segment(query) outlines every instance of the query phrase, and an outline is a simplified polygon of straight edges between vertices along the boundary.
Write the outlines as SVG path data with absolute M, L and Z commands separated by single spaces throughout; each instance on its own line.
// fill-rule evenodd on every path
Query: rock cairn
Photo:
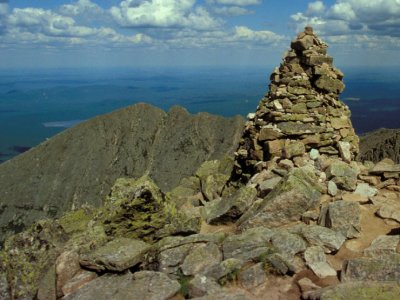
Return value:
M 251 175 L 266 168 L 266 162 L 275 157 L 293 160 L 315 148 L 322 154 L 339 157 L 348 162 L 356 156 L 359 150 L 358 141 L 350 120 L 350 109 L 338 99 L 345 86 L 343 82 L 343 73 L 333 66 L 333 58 L 327 55 L 327 45 L 314 34 L 311 27 L 306 27 L 304 32 L 298 34 L 297 38 L 291 43 L 291 49 L 286 53 L 280 66 L 271 73 L 269 91 L 261 101 L 255 114 L 249 114 L 245 129 L 236 156 L 236 162 L 235 173 L 246 182 Z

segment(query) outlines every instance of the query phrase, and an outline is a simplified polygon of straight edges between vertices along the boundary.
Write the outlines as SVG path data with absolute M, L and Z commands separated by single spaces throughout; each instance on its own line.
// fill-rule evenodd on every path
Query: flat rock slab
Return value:
M 180 289 L 180 284 L 175 280 L 170 279 L 166 274 L 158 272 L 148 271 L 142 271 L 134 274 L 128 273 L 123 275 L 109 274 L 99 277 L 83 287 L 74 293 L 69 295 L 64 298 L 66 300 L 111 300 L 109 299 L 118 300 L 165 300 L 170 298 L 177 294 Z
M 363 281 L 367 280 L 374 281 L 400 281 L 400 254 L 393 254 L 391 255 L 384 255 L 377 258 L 362 258 L 352 259 L 343 264 L 341 275 L 341 282 L 358 281 Z
M 93 252 L 81 255 L 80 260 L 80 264 L 84 267 L 98 271 L 108 270 L 121 272 L 136 265 L 142 261 L 146 252 L 150 249 L 150 245 L 140 240 L 124 238 L 118 238 L 101 247 Z

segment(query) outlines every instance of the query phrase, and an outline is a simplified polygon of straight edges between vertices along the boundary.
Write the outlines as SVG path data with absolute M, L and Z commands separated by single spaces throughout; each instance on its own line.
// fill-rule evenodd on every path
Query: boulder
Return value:
M 347 260 L 344 264 L 341 273 L 341 282 L 358 281 L 400 281 L 400 254 L 393 254 L 391 255 L 386 255 L 380 256 L 376 258 L 367 258 L 365 257 Z
M 65 294 L 62 291 L 62 287 L 78 273 L 81 269 L 79 262 L 79 254 L 74 251 L 65 251 L 58 257 L 55 263 L 56 281 L 57 293 L 57 297 L 61 297 Z
M 76 275 L 69 280 L 66 284 L 62 286 L 61 291 L 64 296 L 68 295 L 73 293 L 87 284 L 98 277 L 98 275 L 94 272 L 92 272 L 84 270 L 80 270 Z
M 313 291 L 309 291 L 303 294 L 303 298 L 312 300 L 316 299 L 333 300 L 341 300 L 356 299 L 360 300 L 385 299 L 397 299 L 400 294 L 400 285 L 396 282 L 376 282 L 368 281 L 364 282 L 360 281 L 361 282 L 349 282 L 341 283 L 337 285 L 323 288 Z
M 80 264 L 86 268 L 92 269 L 98 271 L 102 271 L 107 270 L 120 272 L 135 266 L 144 261 L 144 256 L 150 248 L 150 245 L 140 240 L 124 238 L 116 238 L 116 239 L 108 243 L 92 252 L 80 255 Z
M 360 221 L 361 215 L 360 205 L 356 202 L 344 201 L 340 200 L 332 203 L 329 203 L 326 209 L 326 215 L 324 216 L 322 211 L 320 221 L 320 225 L 330 228 L 341 233 L 348 238 L 360 237 L 361 227 Z
M 246 261 L 259 259 L 259 257 L 268 253 L 272 253 L 274 250 L 270 240 L 274 233 L 272 230 L 262 227 L 247 230 L 241 234 L 228 236 L 223 243 L 223 251 L 225 259 L 234 258 Z
M 357 186 L 355 191 L 353 192 L 356 194 L 358 194 L 370 198 L 368 197 L 372 197 L 376 195 L 378 191 L 376 188 L 372 187 L 367 183 L 359 183 Z
M 265 268 L 263 263 L 257 263 L 257 264 L 241 270 L 238 275 L 238 279 L 241 285 L 246 289 L 250 289 L 258 286 L 265 282 L 267 278 L 266 275 Z
M 396 253 L 400 243 L 400 236 L 396 235 L 390 236 L 385 235 L 381 235 L 374 239 L 369 247 L 364 250 L 364 255 L 375 258 L 378 258 L 385 255 L 395 254 Z
M 304 258 L 308 267 L 319 277 L 322 278 L 329 276 L 336 276 L 337 272 L 330 266 L 326 260 L 326 257 L 323 248 L 319 246 L 314 246 L 307 248 L 305 252 L 304 253 Z
M 239 226 L 243 229 L 261 226 L 270 227 L 276 227 L 296 221 L 300 220 L 302 214 L 308 210 L 314 209 L 319 203 L 319 199 L 321 195 L 321 187 L 318 183 L 315 175 L 305 167 L 303 168 L 293 168 L 289 173 L 262 201 L 255 202 L 243 216 L 238 221 Z
M 274 234 L 271 238 L 271 242 L 274 247 L 284 258 L 288 260 L 292 260 L 295 255 L 302 252 L 307 248 L 307 244 L 303 238 L 296 234 L 291 233 L 284 229 L 278 229 L 274 230 Z
M 324 250 L 325 253 L 329 253 L 334 252 L 340 249 L 344 242 L 345 242 L 346 238 L 342 233 L 334 231 L 328 228 L 316 225 L 309 224 L 311 225 L 300 224 L 295 226 L 288 229 L 290 233 L 291 232 L 299 235 L 303 237 L 310 245 L 315 246 L 321 246 Z
M 244 263 L 241 259 L 230 258 L 223 261 L 220 264 L 210 267 L 205 275 L 208 277 L 213 278 L 219 281 L 219 282 L 223 282 L 228 280 L 231 279 L 236 276 L 237 272 L 240 270 Z
M 118 300 L 132 299 L 145 300 L 165 300 L 169 299 L 178 293 L 180 289 L 180 284 L 175 280 L 170 279 L 166 274 L 158 272 L 148 271 L 142 271 L 133 274 L 129 272 L 123 275 L 113 274 L 107 274 L 99 277 L 92 281 L 75 292 L 64 297 L 65 300 L 88 300 L 93 299 L 94 295 L 97 300 L 107 300 L 111 299 Z
M 244 186 L 235 192 L 232 196 L 220 198 L 210 202 L 206 203 L 203 209 L 203 216 L 207 223 L 212 224 L 221 222 L 232 221 L 238 219 L 247 209 L 253 202 L 257 195 L 257 191 L 254 187 L 250 186 Z
M 203 274 L 213 267 L 219 265 L 222 260 L 222 254 L 217 245 L 213 243 L 209 243 L 205 244 L 195 245 L 191 250 L 184 260 L 181 266 L 181 269 L 184 275 L 188 276 L 189 275 Z
M 189 281 L 188 286 L 188 296 L 191 298 L 201 297 L 207 295 L 213 294 L 222 290 L 222 289 L 215 279 L 210 278 L 203 275 L 195 275 L 193 279 Z
M 155 238 L 155 233 L 167 223 L 169 223 L 170 215 L 173 205 L 165 201 L 162 192 L 154 182 L 148 176 L 144 176 L 138 179 L 134 179 L 122 178 L 118 179 L 112 189 L 111 195 L 106 199 L 104 207 L 101 211 L 100 217 L 103 221 L 104 227 L 107 234 L 114 237 L 143 238 L 146 240 L 151 240 Z
M 357 171 L 348 164 L 344 162 L 338 160 L 334 160 L 330 165 L 325 172 L 327 175 L 327 179 L 332 179 L 336 183 L 338 187 L 346 190 L 353 191 L 356 189 L 357 181 Z

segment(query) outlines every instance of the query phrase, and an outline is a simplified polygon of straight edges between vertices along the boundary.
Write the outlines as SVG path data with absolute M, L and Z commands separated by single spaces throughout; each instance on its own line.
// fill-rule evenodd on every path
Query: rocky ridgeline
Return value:
M 348 109 L 337 100 L 337 92 L 329 92 L 316 86 L 316 70 L 319 65 L 335 73 L 327 76 L 342 89 L 339 73 L 325 63 L 331 61 L 321 49 L 327 48 L 312 34 L 302 35 L 292 44 L 297 52 L 291 52 L 296 63 L 284 63 L 288 67 L 297 64 L 306 71 L 299 73 L 314 87 L 307 90 L 321 101 L 297 101 L 307 94 L 275 99 L 271 102 L 262 101 L 252 121 L 246 126 L 243 141 L 238 150 L 239 157 L 204 162 L 193 176 L 184 178 L 176 188 L 164 194 L 150 177 L 118 179 L 100 208 L 84 206 L 57 219 L 40 220 L 27 230 L 7 239 L 0 255 L 0 299 L 158 299 L 236 299 L 399 299 L 400 293 L 400 165 L 387 158 L 378 163 L 353 161 L 357 151 L 357 139 L 351 126 Z M 303 103 L 309 115 L 326 117 L 325 121 L 278 121 L 277 116 L 292 118 L 300 113 L 291 113 L 283 104 L 289 102 L 294 106 Z M 305 68 L 303 62 L 314 57 L 327 61 Z M 299 44 L 307 45 L 316 52 L 307 58 L 308 49 L 299 54 Z M 263 156 L 253 160 L 257 145 L 263 145 Z M 260 137 L 265 133 L 278 135 L 260 144 Z M 315 109 L 306 105 L 312 102 L 321 102 Z M 327 112 L 332 108 L 342 115 L 334 116 Z M 319 108 L 326 109 L 326 115 L 315 111 Z M 290 134 L 281 128 L 293 128 Z M 262 106 L 266 112 L 261 120 Z M 280 146 L 272 149 L 274 141 Z M 279 75 L 279 80 L 290 77 Z M 330 139 L 321 136 L 330 133 Z M 332 125 L 341 122 L 343 127 Z M 304 142 L 314 138 L 314 143 Z M 313 132 L 309 128 L 321 128 Z
M 249 120 L 246 125 L 237 155 L 237 162 L 236 173 L 246 182 L 252 174 L 265 167 L 267 161 L 274 157 L 290 159 L 300 156 L 312 149 L 318 149 L 320 153 L 332 156 L 339 156 L 348 162 L 358 154 L 358 139 L 351 124 L 349 108 L 337 97 L 344 90 L 343 73 L 332 65 L 334 59 L 327 55 L 327 45 L 315 36 L 311 28 L 307 27 L 291 44 L 291 49 L 286 53 L 280 66 L 271 73 L 269 91 L 260 103 L 255 114 L 249 114 Z

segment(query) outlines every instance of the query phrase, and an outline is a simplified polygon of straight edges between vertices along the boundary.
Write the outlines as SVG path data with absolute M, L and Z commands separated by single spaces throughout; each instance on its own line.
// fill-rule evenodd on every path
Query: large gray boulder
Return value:
M 123 275 L 109 274 L 99 277 L 75 292 L 65 297 L 64 300 L 90 300 L 94 299 L 99 300 L 110 300 L 108 299 L 121 300 L 135 299 L 140 300 L 166 300 L 177 294 L 180 289 L 180 284 L 176 281 L 169 278 L 166 274 L 150 271 L 143 271 L 132 274 L 128 273 Z
M 60 216 L 64 212 L 80 206 L 85 203 L 100 206 L 118 177 L 140 177 L 144 174 L 149 175 L 163 191 L 167 191 L 178 185 L 181 179 L 192 175 L 204 161 L 218 159 L 235 151 L 241 134 L 244 121 L 241 117 L 225 118 L 204 113 L 192 115 L 180 107 L 173 107 L 168 113 L 155 107 L 141 103 L 84 122 L 59 134 L 15 158 L 0 165 L 0 244 L 5 236 L 22 230 L 36 220 L 48 217 Z
M 261 201 L 256 201 L 242 217 L 238 220 L 239 226 L 243 229 L 261 226 L 268 227 L 278 227 L 296 221 L 300 220 L 302 214 L 307 211 L 316 208 L 319 203 L 321 192 L 321 188 L 314 173 L 306 168 L 296 168 L 291 170 L 287 176 Z

